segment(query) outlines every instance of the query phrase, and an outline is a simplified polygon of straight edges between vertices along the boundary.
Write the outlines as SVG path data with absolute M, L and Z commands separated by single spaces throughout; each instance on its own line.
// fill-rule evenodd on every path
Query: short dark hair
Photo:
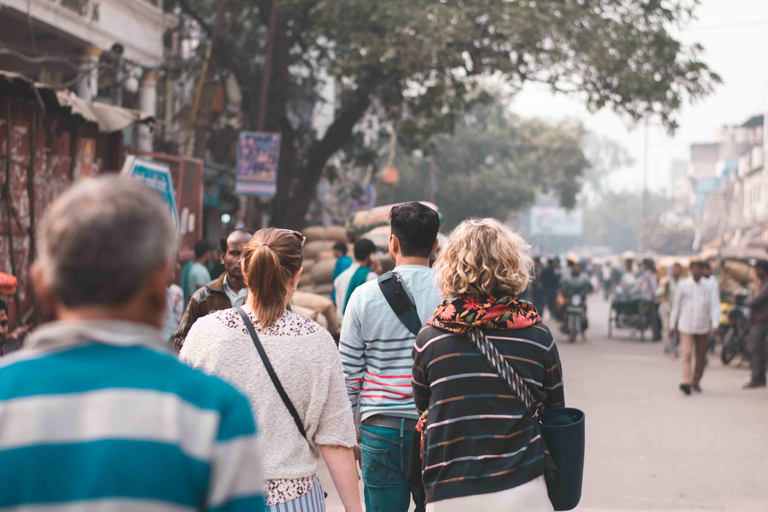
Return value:
M 376 246 L 372 241 L 368 239 L 363 238 L 356 241 L 354 245 L 354 254 L 356 261 L 362 261 L 369 257 L 372 253 L 373 255 L 376 251 Z
M 398 238 L 403 256 L 428 258 L 432 252 L 440 225 L 440 216 L 434 209 L 417 202 L 410 202 L 392 207 L 390 214 L 391 233 Z
M 755 262 L 754 267 L 756 268 L 760 268 L 766 271 L 768 271 L 768 260 L 759 260 Z
M 211 247 L 209 243 L 205 240 L 201 240 L 196 242 L 194 246 L 194 250 L 195 258 L 198 259 L 202 257 L 209 251 Z
M 9 309 L 9 305 L 7 301 L 4 298 L 0 297 L 0 310 L 5 311 L 6 315 L 8 315 Z
M 344 255 L 346 255 L 348 251 L 348 246 L 344 242 L 338 241 L 333 246 L 333 250 L 336 250 L 340 252 Z
M 254 235 L 254 231 L 246 228 L 238 228 L 225 233 L 225 234 L 220 240 L 220 249 L 222 253 L 227 253 L 227 242 L 229 237 L 236 232 L 242 232 L 247 234 L 252 237 Z

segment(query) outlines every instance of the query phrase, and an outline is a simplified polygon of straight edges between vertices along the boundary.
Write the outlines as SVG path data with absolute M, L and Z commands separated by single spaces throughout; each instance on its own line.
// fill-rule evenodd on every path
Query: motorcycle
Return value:
M 736 294 L 733 305 L 728 312 L 728 319 L 726 328 L 722 338 L 723 347 L 721 353 L 721 360 L 724 365 L 730 364 L 737 356 L 741 356 L 743 361 L 748 361 L 750 356 L 747 346 L 747 338 L 749 330 L 749 324 L 747 319 L 749 308 L 745 306 L 747 295 L 747 291 L 741 291 Z
M 586 298 L 580 294 L 573 294 L 566 308 L 566 313 L 564 327 L 568 335 L 568 341 L 571 343 L 575 342 L 579 334 L 584 335 L 586 312 Z

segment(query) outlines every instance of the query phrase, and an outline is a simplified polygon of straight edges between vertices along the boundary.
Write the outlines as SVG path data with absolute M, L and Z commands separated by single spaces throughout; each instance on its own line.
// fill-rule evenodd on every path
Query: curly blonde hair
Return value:
M 451 232 L 446 245 L 442 250 L 435 265 L 439 287 L 445 297 L 454 297 L 460 295 L 467 295 L 475 297 L 516 295 L 527 287 L 533 262 L 530 256 L 530 245 L 518 234 L 494 218 L 474 218 L 463 221 Z

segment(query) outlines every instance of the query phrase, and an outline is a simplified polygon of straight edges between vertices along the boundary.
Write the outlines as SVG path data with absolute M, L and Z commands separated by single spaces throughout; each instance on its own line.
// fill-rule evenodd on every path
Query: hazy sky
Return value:
M 649 187 L 653 189 L 667 189 L 670 164 L 675 159 L 687 160 L 689 143 L 711 141 L 715 130 L 724 124 L 741 124 L 750 117 L 768 111 L 768 0 L 703 0 L 695 13 L 696 18 L 679 36 L 684 43 L 701 43 L 704 48 L 703 60 L 724 80 L 713 94 L 695 104 L 685 106 L 678 117 L 679 128 L 673 138 L 668 137 L 666 131 L 658 127 L 649 127 Z M 581 120 L 590 131 L 612 138 L 623 145 L 636 162 L 632 167 L 612 177 L 610 185 L 615 188 L 641 190 L 643 181 L 644 130 L 642 126 L 633 127 L 630 121 L 606 109 L 592 115 L 576 98 L 552 94 L 543 86 L 529 84 L 513 101 L 512 110 L 522 116 L 536 116 L 551 120 L 570 118 Z

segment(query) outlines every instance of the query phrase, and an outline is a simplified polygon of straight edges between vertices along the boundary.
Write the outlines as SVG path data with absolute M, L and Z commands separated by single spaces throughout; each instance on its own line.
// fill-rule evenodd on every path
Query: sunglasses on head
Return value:
M 306 236 L 300 232 L 294 230 L 282 229 L 280 230 L 283 231 L 295 236 L 301 240 L 301 246 L 303 250 L 303 248 L 306 241 Z

